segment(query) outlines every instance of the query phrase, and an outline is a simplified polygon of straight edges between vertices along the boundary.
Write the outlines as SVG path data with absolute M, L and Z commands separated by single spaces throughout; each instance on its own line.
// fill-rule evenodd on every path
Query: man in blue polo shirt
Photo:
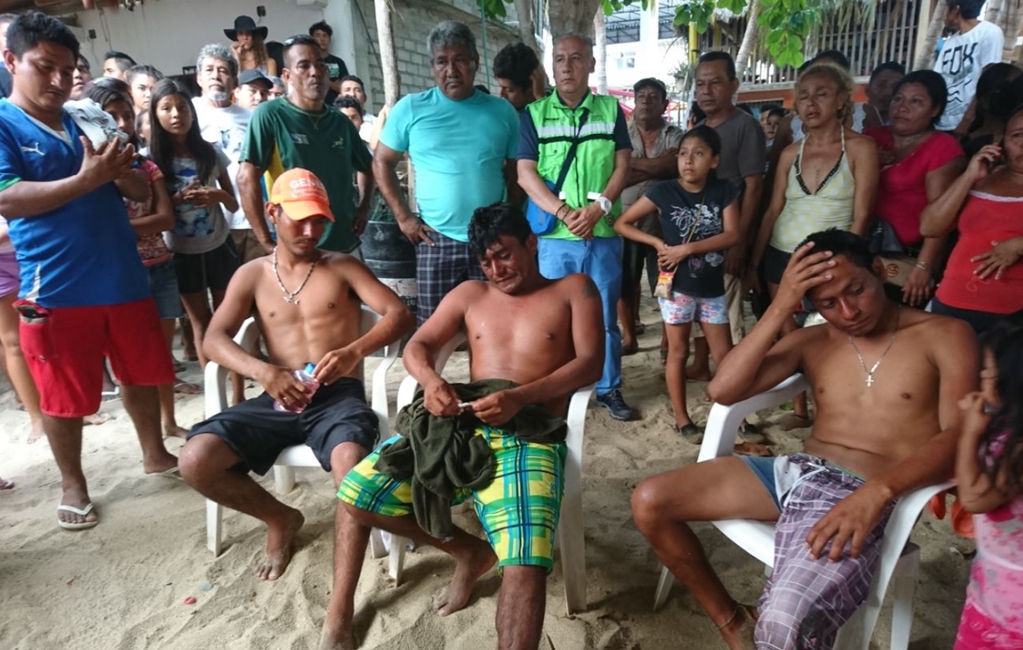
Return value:
M 455 286 L 468 279 L 486 281 L 479 263 L 468 246 L 468 224 L 475 210 L 506 198 L 513 203 L 521 205 L 525 197 L 517 185 L 514 162 L 519 134 L 519 120 L 510 103 L 474 89 L 474 79 L 480 65 L 473 32 L 463 23 L 447 21 L 438 24 L 427 37 L 436 88 L 404 97 L 391 109 L 374 155 L 374 174 L 381 193 L 396 217 L 403 233 L 417 246 L 418 324 L 422 324 L 434 311 L 442 298 Z M 394 169 L 404 153 L 408 151 L 415 173 L 415 212 L 401 195 Z
M 82 417 L 96 412 L 100 405 L 105 356 L 121 382 L 124 404 L 135 425 L 142 449 L 144 471 L 151 475 L 176 473 L 177 460 L 163 446 L 156 386 L 173 381 L 173 368 L 148 285 L 148 275 L 136 251 L 136 237 L 122 199 L 148 200 L 148 183 L 133 168 L 135 154 L 130 144 L 122 149 L 117 141 L 94 147 L 62 106 L 70 94 L 80 43 L 62 22 L 36 11 L 17 17 L 8 30 L 8 48 L 3 54 L 13 79 L 12 95 L 0 103 L 0 213 L 6 217 L 20 268 L 21 288 L 15 307 L 20 313 L 20 343 L 30 371 L 40 391 L 44 427 L 62 477 L 63 496 L 58 511 L 58 525 L 74 531 L 98 524 L 81 465 Z

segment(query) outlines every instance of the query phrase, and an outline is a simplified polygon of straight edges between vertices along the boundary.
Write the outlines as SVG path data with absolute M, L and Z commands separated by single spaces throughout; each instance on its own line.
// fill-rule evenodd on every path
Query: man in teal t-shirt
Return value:
M 519 120 L 512 106 L 505 100 L 474 90 L 473 83 L 480 64 L 473 34 L 466 25 L 448 20 L 434 27 L 428 39 L 435 88 L 402 98 L 390 112 L 375 152 L 374 171 L 381 193 L 398 220 L 401 230 L 417 247 L 418 324 L 429 318 L 445 294 L 467 278 L 485 281 L 479 262 L 469 251 L 467 228 L 475 210 L 505 199 L 522 204 L 523 196 L 517 185 L 513 167 L 519 135 Z M 400 194 L 394 168 L 407 151 L 415 172 L 415 211 Z

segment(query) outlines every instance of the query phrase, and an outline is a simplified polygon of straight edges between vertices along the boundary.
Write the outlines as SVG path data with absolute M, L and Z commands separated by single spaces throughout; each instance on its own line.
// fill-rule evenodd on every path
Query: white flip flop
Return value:
M 69 530 L 82 530 L 95 527 L 99 522 L 98 520 L 88 521 L 78 523 L 62 521 L 58 517 L 58 524 L 62 529 Z M 93 505 L 90 501 L 85 508 L 79 508 L 69 505 L 60 504 L 57 508 L 58 512 L 63 511 L 69 512 L 84 517 L 89 515 L 94 509 Z
M 163 471 L 147 474 L 147 476 L 157 478 L 164 478 L 177 480 L 183 482 L 184 480 L 180 473 L 178 465 Z

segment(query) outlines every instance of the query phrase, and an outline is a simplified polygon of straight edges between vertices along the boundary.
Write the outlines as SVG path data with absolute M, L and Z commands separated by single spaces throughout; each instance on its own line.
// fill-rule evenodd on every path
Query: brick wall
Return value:
M 487 22 L 487 50 L 484 54 L 479 12 L 476 4 L 470 0 L 395 0 L 393 22 L 401 95 L 418 92 L 434 87 L 429 64 L 429 55 L 426 49 L 427 36 L 435 25 L 444 20 L 455 20 L 466 23 L 475 34 L 481 59 L 481 67 L 476 76 L 476 84 L 486 84 L 485 66 L 489 71 L 496 53 L 504 46 L 519 40 L 515 29 L 492 21 Z M 352 0 L 352 8 L 356 46 L 356 64 L 360 71 L 370 70 L 369 76 L 363 73 L 372 112 L 378 112 L 384 102 L 383 79 L 380 64 L 373 0 Z M 491 76 L 491 91 L 497 94 L 497 87 Z

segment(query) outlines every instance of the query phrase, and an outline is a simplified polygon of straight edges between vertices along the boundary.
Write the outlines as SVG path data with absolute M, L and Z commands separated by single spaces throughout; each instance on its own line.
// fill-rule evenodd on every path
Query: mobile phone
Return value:
M 14 302 L 12 306 L 17 310 L 22 321 L 31 324 L 38 324 L 47 321 L 50 315 L 47 309 L 37 304 L 27 300 L 22 299 Z

